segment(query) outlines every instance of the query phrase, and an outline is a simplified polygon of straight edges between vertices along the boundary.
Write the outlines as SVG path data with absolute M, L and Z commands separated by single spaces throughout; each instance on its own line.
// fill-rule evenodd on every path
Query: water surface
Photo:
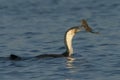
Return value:
M 119 80 L 120 78 L 120 35 L 119 37 L 120 29 L 119 30 L 120 23 L 120 0 L 88 0 L 49 0 L 20 0 L 0 0 L 0 79 L 3 80 Z M 101 33 L 99 35 L 93 34 L 88 33 L 84 31 L 82 31 L 75 36 L 73 42 L 74 52 L 73 61 L 65 58 L 54 58 L 36 59 L 30 57 L 42 54 L 48 54 L 52 53 L 59 54 L 63 53 L 65 50 L 64 43 L 63 43 L 65 31 L 69 28 L 80 24 L 80 20 L 86 19 L 91 27 L 96 31 L 98 31 Z M 28 59 L 19 61 L 11 61 L 6 58 L 11 54 L 15 54 Z

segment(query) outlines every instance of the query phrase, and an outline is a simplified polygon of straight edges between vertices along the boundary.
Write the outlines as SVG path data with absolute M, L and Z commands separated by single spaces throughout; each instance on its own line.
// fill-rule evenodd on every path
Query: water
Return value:
M 120 35 L 119 37 L 120 29 L 119 31 L 120 23 L 120 0 L 0 0 L 0 80 L 120 80 Z M 74 26 L 79 25 L 81 19 L 86 19 L 91 27 L 96 31 L 98 31 L 101 33 L 99 35 L 93 34 L 88 33 L 84 31 L 82 31 L 76 35 L 73 41 L 74 53 L 73 60 L 68 59 L 64 58 L 55 58 L 35 59 L 29 57 L 35 56 L 41 54 L 46 54 L 52 53 L 59 54 L 65 51 L 63 40 L 64 34 L 67 29 Z M 11 54 L 15 54 L 24 57 L 29 58 L 21 61 L 11 61 L 6 58 Z

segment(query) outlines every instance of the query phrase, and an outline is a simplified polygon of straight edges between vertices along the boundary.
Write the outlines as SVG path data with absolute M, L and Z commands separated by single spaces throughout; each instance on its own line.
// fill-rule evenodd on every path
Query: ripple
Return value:
M 38 35 L 42 33 L 39 32 L 26 32 L 22 35 Z
M 119 21 L 120 21 L 119 17 L 120 9 L 119 0 L 88 0 L 51 0 L 47 1 L 43 0 L 15 0 L 11 1 L 7 0 L 0 0 L 0 14 L 1 12 L 0 19 L 0 54 L 5 57 L 0 57 L 0 74 L 1 80 L 15 80 L 19 79 L 24 80 L 81 80 L 119 80 L 120 70 L 120 56 L 119 52 L 120 52 L 119 28 L 120 24 Z M 74 56 L 75 60 L 69 61 L 65 58 L 57 58 L 37 59 L 33 59 L 33 55 L 34 56 L 38 54 L 31 55 L 31 53 L 47 53 L 58 52 L 64 50 L 65 48 L 63 45 L 63 35 L 66 28 L 72 26 L 76 25 L 80 25 L 80 21 L 82 18 L 87 19 L 90 24 L 94 27 L 95 31 L 98 30 L 103 36 L 95 37 L 97 36 L 87 34 L 85 31 L 81 32 L 74 38 L 75 42 L 73 46 L 75 54 Z M 12 61 L 8 59 L 9 53 L 14 53 L 19 54 L 22 58 L 22 55 L 25 56 L 25 60 L 17 61 Z M 78 43 L 80 39 L 80 45 Z M 61 45 L 63 47 L 57 47 Z M 78 49 L 82 48 L 82 50 Z
M 30 52 L 40 52 L 40 50 L 30 50 Z
M 110 43 L 112 44 L 108 43 L 103 43 L 105 44 L 99 44 L 99 46 L 115 46 L 120 44 L 114 44 Z
M 62 47 L 58 48 L 58 50 L 62 50 L 66 48 L 65 47 Z

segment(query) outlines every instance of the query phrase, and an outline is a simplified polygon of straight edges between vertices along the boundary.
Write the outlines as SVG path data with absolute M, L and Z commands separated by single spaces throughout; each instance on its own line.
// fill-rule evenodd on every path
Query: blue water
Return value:
M 119 36 L 120 30 L 120 0 L 0 0 L 0 80 L 120 80 L 120 34 Z M 101 33 L 97 35 L 95 34 L 91 34 L 83 30 L 75 36 L 73 42 L 74 52 L 73 61 L 65 58 L 49 58 L 41 59 L 29 58 L 41 54 L 47 54 L 51 53 L 60 54 L 65 51 L 64 43 L 63 43 L 65 31 L 69 28 L 80 24 L 81 19 L 86 19 L 91 27 L 96 31 Z M 11 61 L 6 58 L 11 54 L 15 54 L 24 57 L 29 59 L 18 61 Z

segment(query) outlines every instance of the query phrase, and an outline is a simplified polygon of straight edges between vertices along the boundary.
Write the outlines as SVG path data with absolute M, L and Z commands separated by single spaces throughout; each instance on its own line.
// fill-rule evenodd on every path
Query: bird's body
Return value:
M 67 30 L 64 36 L 64 45 L 65 43 L 66 51 L 64 53 L 60 54 L 42 54 L 34 57 L 39 58 L 51 57 L 55 58 L 62 57 L 71 57 L 73 53 L 72 40 L 76 33 L 78 32 L 84 27 L 87 32 L 95 33 L 97 32 L 93 32 L 91 28 L 90 28 L 85 20 L 80 21 L 82 22 L 82 25 L 80 26 L 76 26 L 71 28 Z M 9 56 L 10 61 L 11 60 L 21 60 L 22 58 L 16 55 L 12 54 Z
M 64 41 L 66 49 L 66 51 L 64 53 L 60 54 L 42 54 L 34 57 L 39 58 L 51 57 L 55 58 L 60 57 L 70 57 L 73 53 L 72 40 L 75 34 L 80 31 L 80 27 L 78 26 L 74 27 L 73 27 L 67 30 L 64 37 Z M 16 55 L 12 54 L 11 54 L 9 58 L 9 59 L 14 60 L 18 60 L 22 59 L 22 58 Z

